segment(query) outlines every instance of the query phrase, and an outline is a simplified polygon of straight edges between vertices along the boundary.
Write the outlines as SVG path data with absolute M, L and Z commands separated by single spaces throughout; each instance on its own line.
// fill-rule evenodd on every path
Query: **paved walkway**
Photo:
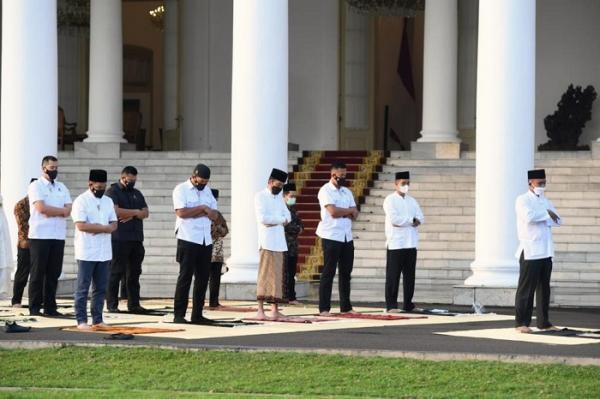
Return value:
M 311 304 L 284 308 L 284 313 L 297 316 L 296 320 L 313 321 L 305 323 L 266 322 L 250 325 L 237 325 L 231 328 L 210 326 L 178 325 L 170 323 L 173 317 L 169 314 L 171 301 L 145 301 L 143 305 L 166 315 L 105 314 L 107 324 L 182 330 L 138 335 L 131 341 L 112 341 L 103 339 L 107 334 L 62 330 L 75 325 L 75 320 L 37 317 L 30 321 L 27 309 L 13 309 L 5 302 L 0 303 L 0 319 L 13 319 L 24 325 L 33 326 L 29 333 L 11 334 L 0 332 L 0 347 L 33 347 L 68 344 L 103 345 L 145 345 L 161 347 L 200 348 L 220 348 L 242 350 L 289 350 L 383 355 L 435 359 L 493 359 L 534 362 L 558 362 L 574 364 L 600 364 L 600 338 L 550 336 L 534 334 L 518 334 L 513 331 L 513 309 L 488 309 L 494 313 L 483 315 L 469 314 L 470 309 L 451 307 L 465 313 L 457 316 L 428 315 L 424 318 L 414 314 L 401 315 L 409 318 L 400 320 L 344 319 L 331 319 L 324 321 L 315 319 L 317 308 Z M 600 331 L 600 309 L 551 309 L 551 319 L 557 326 Z M 242 320 L 253 316 L 253 312 L 243 312 L 255 304 L 246 302 L 229 302 L 230 306 L 238 311 L 206 311 L 204 316 L 217 320 Z M 354 308 L 359 312 L 378 316 L 384 315 L 380 307 L 372 304 Z M 61 301 L 61 311 L 68 314 L 73 312 L 71 301 Z M 444 308 L 445 305 L 427 306 L 431 308 Z

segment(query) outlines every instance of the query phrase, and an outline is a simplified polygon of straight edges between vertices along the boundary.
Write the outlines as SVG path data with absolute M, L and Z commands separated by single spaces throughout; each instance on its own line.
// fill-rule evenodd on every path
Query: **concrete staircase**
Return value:
M 59 171 L 59 179 L 67 185 L 73 198 L 87 189 L 87 181 L 90 168 L 102 168 L 108 171 L 110 184 L 117 181 L 124 166 L 133 164 L 139 171 L 137 186 L 145 195 L 150 211 L 150 217 L 144 222 L 146 255 L 143 266 L 143 273 L 141 279 L 141 295 L 147 297 L 172 297 L 178 273 L 178 265 L 175 261 L 176 240 L 174 233 L 174 224 L 175 216 L 172 207 L 172 191 L 175 185 L 188 178 L 197 163 L 202 162 L 212 168 L 210 187 L 220 189 L 219 209 L 230 224 L 230 173 L 230 153 L 164 152 L 122 152 L 119 159 L 101 159 L 89 157 L 82 158 L 76 157 L 74 153 L 66 151 L 58 154 L 60 164 Z M 75 277 L 77 269 L 74 258 L 73 241 L 73 223 L 68 223 L 67 241 L 65 251 L 64 269 L 65 278 Z M 297 163 L 297 159 L 302 156 L 300 152 L 289 152 L 289 171 Z M 226 258 L 230 252 L 230 243 L 228 235 L 224 244 Z
M 411 170 L 411 193 L 421 204 L 427 222 L 420 228 L 421 240 L 417 267 L 415 300 L 419 302 L 440 303 L 453 303 L 453 286 L 462 284 L 470 274 L 470 264 L 474 258 L 475 228 L 475 166 L 474 153 L 463 153 L 459 160 L 423 160 L 411 159 L 411 152 L 392 152 L 361 210 L 361 214 L 354 227 L 355 239 L 355 262 L 352 285 L 352 298 L 356 301 L 383 301 L 385 274 L 385 246 L 383 200 L 393 189 L 393 173 L 400 170 Z M 548 177 L 548 196 L 556 206 L 563 219 L 564 226 L 554 230 L 556 250 L 552 280 L 553 290 L 552 301 L 554 305 L 600 306 L 600 159 L 593 159 L 590 152 L 553 152 L 536 154 L 536 167 L 546 168 Z

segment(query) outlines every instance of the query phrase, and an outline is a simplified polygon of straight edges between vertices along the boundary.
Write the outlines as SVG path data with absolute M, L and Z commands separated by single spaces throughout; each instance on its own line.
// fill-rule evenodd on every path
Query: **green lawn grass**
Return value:
M 65 347 L 61 348 L 29 350 L 0 350 L 0 397 L 39 398 L 180 398 L 211 396 L 222 398 L 247 397 L 291 398 L 302 397 L 396 397 L 437 398 L 522 397 L 587 398 L 600 397 L 600 367 L 585 366 L 542 365 L 470 361 L 452 361 L 442 362 L 392 358 L 288 353 L 166 350 L 162 349 L 99 347 Z

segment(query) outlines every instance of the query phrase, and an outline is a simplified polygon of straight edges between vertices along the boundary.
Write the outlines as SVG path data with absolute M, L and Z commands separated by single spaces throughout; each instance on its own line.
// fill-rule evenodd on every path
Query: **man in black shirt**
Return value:
M 117 216 L 119 220 L 118 229 L 112 234 L 112 244 L 113 256 L 111 264 L 111 272 L 106 297 L 109 312 L 118 312 L 118 302 L 119 284 L 123 276 L 125 276 L 127 291 L 128 311 L 132 313 L 143 313 L 147 312 L 140 304 L 140 289 L 139 278 L 142 272 L 142 264 L 145 252 L 143 244 L 144 237 L 143 232 L 143 220 L 149 216 L 149 211 L 144 197 L 140 191 L 134 188 L 137 178 L 137 169 L 132 166 L 127 166 L 122 170 L 120 180 L 116 183 L 112 184 L 106 193 L 114 202 Z

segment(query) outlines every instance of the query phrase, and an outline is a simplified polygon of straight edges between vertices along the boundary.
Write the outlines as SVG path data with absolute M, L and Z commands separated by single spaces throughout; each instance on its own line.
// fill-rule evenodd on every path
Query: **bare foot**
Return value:
M 92 327 L 86 323 L 82 323 L 77 325 L 77 329 L 80 330 L 84 331 L 88 331 L 92 329 Z
M 269 315 L 269 319 L 274 320 L 283 320 L 287 317 L 286 316 L 278 311 L 271 311 Z
M 526 326 L 518 326 L 520 327 L 516 327 L 516 331 L 522 333 L 531 333 L 532 331 L 532 329 Z
M 291 305 L 302 305 L 302 303 L 301 302 L 297 300 L 292 300 L 294 301 L 289 301 L 288 304 Z
M 398 309 L 389 309 L 384 312 L 386 313 L 400 313 L 402 312 Z
M 16 304 L 12 304 L 12 308 L 21 308 L 23 307 L 21 303 L 14 303 Z
M 93 330 L 94 329 L 104 329 L 109 327 L 108 325 L 103 322 L 95 324 L 92 325 Z
M 329 311 L 323 311 L 322 313 L 321 311 L 319 315 L 322 317 L 333 317 L 333 314 Z
M 355 311 L 351 309 L 351 310 L 344 312 L 340 312 L 340 314 L 344 314 L 351 315 L 357 314 L 359 313 Z
M 254 319 L 259 320 L 268 320 L 268 319 L 264 312 L 260 311 L 258 311 L 256 315 L 255 314 Z

